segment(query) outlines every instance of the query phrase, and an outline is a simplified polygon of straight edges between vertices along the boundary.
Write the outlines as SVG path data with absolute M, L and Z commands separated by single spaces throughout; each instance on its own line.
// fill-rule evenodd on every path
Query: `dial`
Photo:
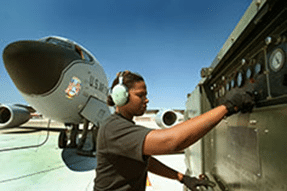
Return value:
M 251 68 L 248 68 L 246 72 L 246 78 L 249 79 L 252 77 L 252 72 Z
M 261 73 L 262 71 L 262 67 L 260 63 L 257 63 L 255 67 L 255 74 L 257 75 Z
M 278 49 L 275 49 L 272 53 L 270 57 L 270 67 L 274 72 L 278 72 L 283 66 L 285 61 L 285 55 L 284 51 L 280 48 L 276 48 Z
M 217 90 L 215 93 L 215 98 L 218 99 L 219 98 L 219 94 Z
M 222 86 L 221 91 L 221 96 L 223 97 L 225 94 L 225 88 L 226 87 Z
M 222 98 L 222 92 L 221 87 L 218 92 L 219 99 L 221 96 Z
M 234 78 L 231 82 L 231 88 L 234 88 L 235 87 L 235 83 Z
M 230 85 L 229 81 L 226 85 L 226 91 L 229 91 L 230 89 Z
M 242 72 L 239 72 L 237 76 L 237 86 L 240 87 L 242 86 L 244 81 L 243 74 Z

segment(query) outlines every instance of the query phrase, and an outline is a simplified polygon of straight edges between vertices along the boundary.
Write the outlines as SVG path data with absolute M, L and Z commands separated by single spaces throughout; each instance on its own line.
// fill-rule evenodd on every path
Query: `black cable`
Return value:
M 19 147 L 15 147 L 4 149 L 0 149 L 0 153 L 1 152 L 16 150 L 27 149 L 31 148 L 35 148 L 39 147 L 43 145 L 48 141 L 49 136 L 50 132 L 49 134 L 50 130 L 49 132 L 50 127 L 51 119 L 49 119 L 48 124 L 47 130 L 47 134 L 46 138 L 42 143 L 34 145 L 26 146 Z
M 50 132 L 49 130 L 51 121 L 51 119 L 49 119 L 48 124 L 47 130 L 47 134 L 46 138 L 42 143 L 34 145 L 20 147 L 16 147 L 5 149 L 1 149 L 0 152 L 15 150 L 26 149 L 30 148 L 34 148 L 39 147 L 45 144 L 48 140 Z M 61 166 L 53 168 L 46 170 L 45 170 L 30 174 L 21 176 L 14 178 L 3 180 L 0 181 L 0 185 L 2 183 L 9 182 L 11 181 L 20 179 L 28 177 L 39 174 L 44 173 L 55 170 L 66 167 L 63 165 L 61 165 Z
M 66 165 L 60 165 L 60 166 L 52 168 L 45 170 L 40 171 L 33 173 L 28 174 L 17 177 L 4 180 L 0 180 L 0 184 L 8 182 L 25 178 L 40 174 L 49 172 L 63 168 L 66 168 Z M 5 151 L 18 150 L 22 149 L 26 149 L 30 148 L 39 147 L 45 144 L 47 141 L 49 137 L 50 126 L 51 120 L 49 120 L 47 130 L 47 134 L 46 138 L 41 144 L 33 145 L 29 146 L 17 147 L 6 149 L 4 149 L 0 150 L 0 152 Z M 79 161 L 76 161 L 72 164 L 70 165 L 76 164 L 80 162 L 82 162 L 86 159 L 83 159 Z

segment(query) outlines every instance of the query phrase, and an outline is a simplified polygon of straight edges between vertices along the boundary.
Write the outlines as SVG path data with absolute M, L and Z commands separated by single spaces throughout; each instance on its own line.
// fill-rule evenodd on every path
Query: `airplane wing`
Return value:
M 35 113 L 36 111 L 32 106 L 28 106 L 21 104 L 16 104 L 14 105 L 20 107 L 25 108 L 31 113 Z

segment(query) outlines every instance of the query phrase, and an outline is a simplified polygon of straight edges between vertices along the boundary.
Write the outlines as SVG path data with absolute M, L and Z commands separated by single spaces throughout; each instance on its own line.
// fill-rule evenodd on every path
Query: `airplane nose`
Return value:
M 59 80 L 63 71 L 73 60 L 77 60 L 81 59 L 80 55 L 73 50 L 68 48 L 64 48 L 56 45 L 43 42 L 35 41 L 18 41 L 8 45 L 3 52 L 3 59 L 5 67 L 11 78 L 18 89 L 22 92 L 26 94 L 32 94 L 37 95 L 47 93 L 55 87 Z

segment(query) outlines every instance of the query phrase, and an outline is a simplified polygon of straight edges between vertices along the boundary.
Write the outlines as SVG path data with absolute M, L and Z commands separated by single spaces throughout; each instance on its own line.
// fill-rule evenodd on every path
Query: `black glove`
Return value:
M 199 186 L 205 186 L 206 188 L 211 187 L 215 187 L 216 184 L 215 183 L 208 180 L 204 179 L 201 180 L 194 177 L 192 177 L 184 175 L 184 176 L 181 182 L 188 188 L 192 190 L 193 191 L 198 191 L 200 190 L 196 188 Z
M 229 92 L 226 94 L 225 98 L 222 103 L 224 105 L 227 107 L 228 112 L 227 116 L 229 116 L 240 111 L 243 113 L 247 112 L 251 112 L 255 104 L 255 101 L 254 88 L 252 84 L 244 88 L 237 88 L 233 89 Z

